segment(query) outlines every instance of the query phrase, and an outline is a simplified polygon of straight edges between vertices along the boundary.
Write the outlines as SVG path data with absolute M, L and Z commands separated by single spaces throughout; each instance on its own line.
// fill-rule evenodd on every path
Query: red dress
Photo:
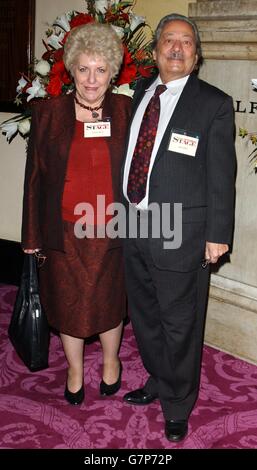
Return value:
M 97 224 L 96 216 L 97 210 L 97 195 L 105 195 L 105 206 L 113 202 L 112 179 L 109 150 L 106 138 L 84 138 L 83 134 L 84 130 L 84 122 L 76 121 L 75 135 L 71 146 L 70 153 L 66 175 L 64 191 L 62 202 L 62 208 L 63 220 L 74 222 L 81 216 L 74 215 L 74 207 L 81 202 L 87 202 L 93 207 L 95 216 L 91 223 Z
M 66 173 L 65 183 L 62 201 L 62 209 L 64 232 L 64 252 L 52 250 L 46 250 L 47 261 L 40 270 L 42 302 L 45 308 L 50 325 L 59 331 L 72 336 L 84 338 L 116 327 L 126 315 L 126 302 L 124 284 L 123 265 L 120 247 L 109 249 L 109 238 L 76 238 L 74 234 L 74 223 L 82 216 L 74 215 L 74 208 L 78 203 L 85 202 L 92 204 L 95 216 L 97 209 L 97 195 L 105 195 L 105 206 L 113 202 L 113 190 L 110 157 L 107 138 L 83 138 L 83 123 L 76 120 L 75 134 L 71 145 Z M 96 225 L 97 221 L 96 217 L 92 222 Z M 104 222 L 109 221 L 105 216 Z

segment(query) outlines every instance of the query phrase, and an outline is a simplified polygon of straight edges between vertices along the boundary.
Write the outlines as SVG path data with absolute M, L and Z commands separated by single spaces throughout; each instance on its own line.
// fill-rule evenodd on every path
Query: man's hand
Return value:
M 206 242 L 205 254 L 205 258 L 208 263 L 216 263 L 221 256 L 227 252 L 228 252 L 229 248 L 230 247 L 226 244 L 214 243 L 210 242 Z

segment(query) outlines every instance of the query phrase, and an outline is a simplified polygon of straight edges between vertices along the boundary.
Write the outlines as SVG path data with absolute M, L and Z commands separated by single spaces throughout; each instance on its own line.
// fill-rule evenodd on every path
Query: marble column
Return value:
M 199 77 L 222 89 L 233 97 L 235 106 L 237 165 L 235 234 L 233 252 L 228 263 L 224 263 L 217 271 L 212 273 L 205 338 L 206 343 L 223 350 L 257 363 L 257 177 L 252 170 L 248 156 L 254 148 L 248 140 L 238 137 L 239 127 L 243 127 L 251 131 L 257 131 L 257 93 L 252 90 L 251 83 L 251 78 L 257 78 L 257 1 L 249 0 L 230 0 L 226 1 L 212 0 L 208 1 L 200 0 L 189 5 L 189 16 L 196 21 L 199 28 L 205 61 Z

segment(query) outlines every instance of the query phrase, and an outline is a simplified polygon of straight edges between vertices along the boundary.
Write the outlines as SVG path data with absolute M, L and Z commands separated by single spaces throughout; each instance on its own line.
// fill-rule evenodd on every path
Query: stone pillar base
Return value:
M 251 362 L 257 364 L 257 289 L 251 286 L 227 279 L 217 275 L 212 275 L 205 333 L 205 343 Z

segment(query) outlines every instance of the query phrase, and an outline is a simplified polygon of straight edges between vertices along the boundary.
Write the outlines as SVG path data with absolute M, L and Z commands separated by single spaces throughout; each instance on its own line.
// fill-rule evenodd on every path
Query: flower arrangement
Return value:
M 15 117 L 3 122 L 0 127 L 9 142 L 19 133 L 24 137 L 29 136 L 30 126 L 30 104 L 39 99 L 45 99 L 70 92 L 73 88 L 73 82 L 65 68 L 63 60 L 64 45 L 71 28 L 92 22 L 109 23 L 122 40 L 124 48 L 124 57 L 120 72 L 113 85 L 113 92 L 127 94 L 132 96 L 136 81 L 141 77 L 150 77 L 155 68 L 151 51 L 151 41 L 147 42 L 145 28 L 150 28 L 144 17 L 135 15 L 133 11 L 136 0 L 86 0 L 85 12 L 70 11 L 56 18 L 46 32 L 46 37 L 43 41 L 46 50 L 40 60 L 35 59 L 31 65 L 29 77 L 22 73 L 17 86 L 17 95 L 14 102 L 24 107 L 25 111 Z
M 250 142 L 255 146 L 254 150 L 250 153 L 249 158 L 250 158 L 250 162 L 253 166 L 253 169 L 254 173 L 257 173 L 257 132 L 249 132 L 247 129 L 243 128 L 239 128 L 239 136 L 243 139 L 247 137 Z M 257 79 L 252 79 L 251 81 L 252 87 L 254 91 L 257 91 Z

